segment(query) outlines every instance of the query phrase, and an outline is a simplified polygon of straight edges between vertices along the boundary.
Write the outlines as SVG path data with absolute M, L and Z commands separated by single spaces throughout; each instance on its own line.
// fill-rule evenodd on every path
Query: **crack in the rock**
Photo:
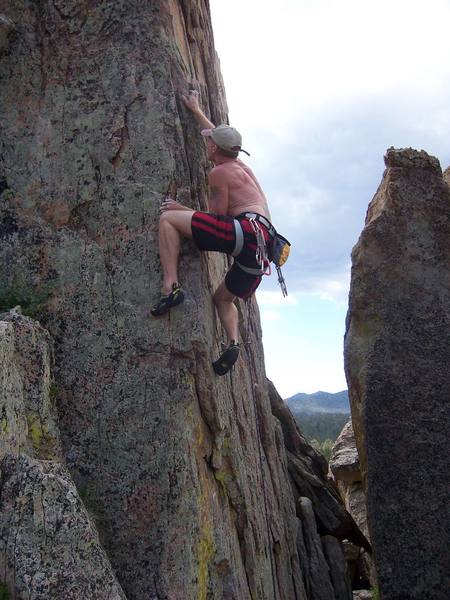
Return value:
M 123 118 L 124 123 L 123 127 L 116 131 L 112 134 L 111 138 L 120 130 L 120 144 L 118 149 L 114 157 L 109 161 L 112 163 L 114 172 L 116 172 L 123 160 L 123 155 L 129 147 L 130 136 L 129 135 L 129 111 L 131 107 L 136 101 L 141 100 L 146 100 L 142 94 L 138 94 L 124 107 L 124 111 Z

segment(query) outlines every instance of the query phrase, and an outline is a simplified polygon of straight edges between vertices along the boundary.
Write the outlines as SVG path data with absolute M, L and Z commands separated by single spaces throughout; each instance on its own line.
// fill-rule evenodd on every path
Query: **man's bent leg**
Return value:
M 171 292 L 173 284 L 178 282 L 178 260 L 181 241 L 181 237 L 192 238 L 191 223 L 194 211 L 174 210 L 162 212 L 159 223 L 159 245 L 160 259 L 163 271 L 163 282 L 162 291 L 167 294 Z
M 232 343 L 233 339 L 236 343 L 238 340 L 238 333 L 239 317 L 237 308 L 234 304 L 235 297 L 226 287 L 224 282 L 222 282 L 214 294 L 213 298 L 219 317 L 228 337 L 228 344 Z

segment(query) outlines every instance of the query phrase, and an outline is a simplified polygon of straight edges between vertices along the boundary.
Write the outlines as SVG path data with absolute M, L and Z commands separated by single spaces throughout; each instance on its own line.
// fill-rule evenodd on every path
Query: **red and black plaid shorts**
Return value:
M 194 243 L 202 251 L 215 251 L 231 255 L 235 248 L 236 240 L 234 217 L 197 211 L 193 213 L 191 225 Z M 225 277 L 225 286 L 232 294 L 244 299 L 252 295 L 260 284 L 262 276 L 250 274 L 244 271 L 234 262 Z M 254 269 L 259 268 L 256 258 L 256 236 L 248 219 L 238 216 L 237 218 L 242 228 L 244 236 L 244 245 L 239 255 L 235 257 L 240 263 L 249 268 Z M 266 242 L 270 245 L 271 239 L 266 228 L 261 226 Z

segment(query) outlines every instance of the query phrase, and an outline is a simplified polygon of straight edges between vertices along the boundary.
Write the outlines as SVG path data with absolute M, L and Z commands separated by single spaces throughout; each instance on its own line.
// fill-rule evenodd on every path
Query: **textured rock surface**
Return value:
M 360 465 L 352 423 L 350 418 L 335 443 L 332 450 L 329 466 L 335 480 L 345 507 L 367 540 L 370 540 L 367 518 L 366 499 L 363 487 Z M 350 543 L 346 543 L 345 548 L 349 569 L 354 587 L 366 585 L 376 586 L 376 579 L 371 552 L 362 549 Z
M 443 177 L 445 182 L 450 186 L 450 167 L 448 167 L 443 173 Z
M 303 566 L 303 575 L 306 597 L 312 600 L 328 598 L 344 599 L 352 596 L 348 572 L 342 548 L 337 538 L 347 537 L 361 543 L 366 541 L 348 513 L 343 508 L 337 497 L 336 492 L 326 476 L 327 464 L 323 456 L 317 453 L 305 439 L 287 406 L 276 391 L 273 384 L 269 381 L 269 393 L 273 415 L 278 419 L 281 425 L 288 459 L 288 465 L 294 497 L 298 498 L 297 509 L 298 521 L 297 546 L 300 562 Z M 324 535 L 332 532 L 335 535 Z
M 100 544 L 96 530 L 79 496 L 76 488 L 66 468 L 56 461 L 38 461 L 25 455 L 15 457 L 7 454 L 1 464 L 1 479 L 2 493 L 0 519 L 0 562 L 2 577 L 7 587 L 12 591 L 11 598 L 30 598 L 42 600 L 65 598 L 73 600 L 87 599 L 92 600 L 125 600 L 125 596 L 120 588 L 104 551 Z
M 329 463 L 329 467 L 333 475 L 336 479 L 350 483 L 361 480 L 359 458 L 351 420 L 350 418 L 343 428 L 338 438 L 334 444 L 332 450 Z
M 13 22 L 8 18 L 0 13 L 0 55 L 3 50 L 8 44 L 8 39 L 13 29 Z
M 6 453 L 20 454 L 24 453 L 44 459 L 61 458 L 59 432 L 53 403 L 55 390 L 52 384 L 50 369 L 52 354 L 52 343 L 48 332 L 36 322 L 11 311 L 0 316 L 0 345 L 0 406 L 2 407 L 1 418 L 0 461 Z
M 125 597 L 116 579 L 108 559 L 99 542 L 97 531 L 65 466 L 59 461 L 60 447 L 56 418 L 50 392 L 51 343 L 49 333 L 31 319 L 12 314 L 3 314 L 0 323 L 0 404 L 1 426 L 0 451 L 0 579 L 10 592 L 10 598 L 28 598 L 43 600 L 62 598 L 100 600 L 119 600 Z
M 372 600 L 373 596 L 372 592 L 368 590 L 358 590 L 353 592 L 353 600 Z M 407 597 L 406 595 L 405 598 Z
M 301 497 L 298 501 L 298 512 L 302 525 L 299 529 L 299 536 L 298 543 L 300 556 L 303 556 L 306 560 L 308 578 L 306 587 L 307 597 L 313 600 L 318 600 L 334 598 L 334 592 L 329 572 L 328 564 L 324 555 L 320 536 L 317 530 L 314 512 L 309 498 Z
M 353 252 L 352 278 L 345 344 L 345 364 L 350 393 L 353 421 L 367 497 L 368 519 L 382 598 L 446 599 L 450 588 L 449 556 L 445 549 L 450 546 L 448 495 L 450 487 L 447 446 L 449 436 L 450 362 L 450 190 L 444 182 L 438 161 L 422 151 L 389 149 L 386 156 L 386 169 L 380 186 L 368 209 L 365 227 Z
M 305 586 L 313 585 L 298 556 L 298 531 L 301 525 L 307 537 L 314 534 L 297 519 L 295 503 L 299 489 L 316 504 L 325 499 L 325 508 L 315 507 L 310 526 L 336 535 L 355 526 L 335 495 L 311 469 L 312 448 L 304 459 L 291 448 L 287 457 L 282 426 L 273 416 L 265 379 L 258 310 L 254 301 L 240 306 L 243 339 L 249 342 L 232 374 L 220 380 L 213 375 L 210 358 L 218 354 L 222 333 L 211 302 L 211 293 L 224 273 L 228 260 L 218 255 L 200 255 L 190 243 L 183 243 L 180 274 L 189 299 L 182 308 L 159 320 L 150 318 L 149 307 L 160 290 L 161 274 L 157 251 L 158 207 L 167 192 L 191 207 L 206 207 L 206 163 L 203 141 L 192 118 L 180 102 L 180 94 L 195 86 L 215 124 L 226 119 L 226 105 L 214 50 L 207 0 L 97 3 L 2 1 L 0 9 L 19 26 L 8 38 L 0 62 L 0 118 L 2 122 L 0 185 L 0 301 L 3 305 L 20 304 L 52 333 L 55 353 L 55 392 L 64 459 L 78 488 L 95 509 L 100 538 L 128 599 L 177 600 L 273 600 L 305 598 Z M 289 480 L 294 471 L 297 493 L 293 495 Z M 324 600 L 334 598 L 332 586 Z
M 336 538 L 332 536 L 323 536 L 322 541 L 323 550 L 330 569 L 330 576 L 334 591 L 335 600 L 351 600 L 352 598 L 351 584 L 348 575 L 346 562 L 340 544 Z

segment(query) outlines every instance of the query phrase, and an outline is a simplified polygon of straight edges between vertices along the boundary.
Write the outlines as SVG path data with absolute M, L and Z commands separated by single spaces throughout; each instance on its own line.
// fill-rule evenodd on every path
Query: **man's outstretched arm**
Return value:
M 216 126 L 205 116 L 200 107 L 199 102 L 199 94 L 196 90 L 191 90 L 188 97 L 182 94 L 182 99 L 184 103 L 187 107 L 193 114 L 199 124 L 201 129 L 212 129 Z

